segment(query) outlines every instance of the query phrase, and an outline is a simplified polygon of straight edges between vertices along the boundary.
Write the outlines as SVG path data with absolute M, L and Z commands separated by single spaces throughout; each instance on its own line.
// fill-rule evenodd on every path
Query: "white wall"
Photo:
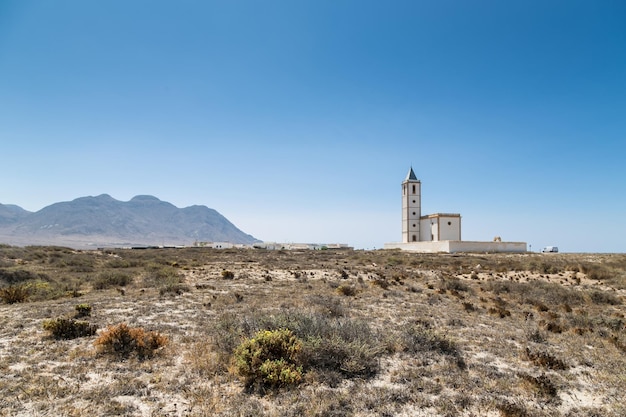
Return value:
M 420 241 L 435 241 L 452 240 L 456 241 L 461 240 L 461 220 L 460 216 L 456 216 L 435 214 L 425 217 L 420 220 Z
M 437 242 L 392 243 L 386 243 L 383 249 L 399 249 L 410 252 L 431 253 L 443 252 L 444 253 L 452 253 L 463 252 L 474 253 L 497 252 L 522 253 L 527 251 L 527 246 L 526 242 L 485 242 L 463 241 L 439 241 Z
M 439 216 L 439 240 L 446 240 L 461 241 L 461 218 L 454 216 Z

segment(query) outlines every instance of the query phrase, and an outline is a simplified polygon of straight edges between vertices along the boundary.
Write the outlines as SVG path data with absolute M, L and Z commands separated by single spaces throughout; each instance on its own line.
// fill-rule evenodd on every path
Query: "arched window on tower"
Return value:
M 417 241 L 417 239 L 416 235 L 412 235 L 412 241 L 415 242 Z
M 416 194 L 416 187 L 414 184 L 412 187 L 412 193 L 415 194 Z

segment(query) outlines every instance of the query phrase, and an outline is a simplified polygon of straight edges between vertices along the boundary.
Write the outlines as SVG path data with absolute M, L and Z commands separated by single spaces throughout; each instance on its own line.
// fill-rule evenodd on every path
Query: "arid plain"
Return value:
M 0 247 L 0 416 L 411 416 L 625 416 L 624 393 L 626 389 L 626 254 L 414 254 L 392 251 L 315 250 L 311 251 L 218 250 L 197 248 L 169 249 L 78 251 L 59 247 Z M 271 364 L 282 367 L 273 374 L 248 362 L 262 341 L 288 333 L 292 358 L 274 351 Z M 128 328 L 127 339 L 114 332 Z

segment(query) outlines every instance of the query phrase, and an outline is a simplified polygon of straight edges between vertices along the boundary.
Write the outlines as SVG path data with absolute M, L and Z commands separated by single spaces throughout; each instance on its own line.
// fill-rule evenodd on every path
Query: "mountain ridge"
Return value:
M 161 244 L 174 245 L 188 245 L 197 241 L 209 241 L 228 242 L 236 244 L 251 244 L 260 241 L 254 237 L 243 232 L 225 217 L 215 210 L 202 205 L 197 205 L 181 208 L 151 195 L 138 195 L 126 202 L 117 200 L 108 194 L 80 197 L 70 201 L 53 203 L 35 212 L 30 212 L 12 204 L 0 204 L 0 242 L 12 244 L 52 244 L 74 246 L 112 245 L 117 246 L 122 244 L 149 245 Z

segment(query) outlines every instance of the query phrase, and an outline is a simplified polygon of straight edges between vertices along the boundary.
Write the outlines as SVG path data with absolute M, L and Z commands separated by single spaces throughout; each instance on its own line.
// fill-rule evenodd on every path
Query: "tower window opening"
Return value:
M 416 187 L 414 184 L 412 187 L 412 193 L 415 194 L 416 192 Z
M 412 235 L 412 241 L 415 242 L 417 241 L 417 239 L 416 235 Z
M 451 223 L 449 220 L 447 223 L 450 227 Z

